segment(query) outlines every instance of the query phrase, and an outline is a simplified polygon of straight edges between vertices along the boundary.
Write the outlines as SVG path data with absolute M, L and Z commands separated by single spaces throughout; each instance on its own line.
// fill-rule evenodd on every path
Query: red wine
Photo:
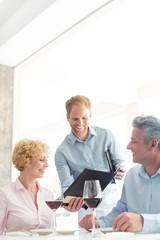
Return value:
M 96 208 L 100 203 L 102 200 L 102 198 L 85 198 L 84 200 L 88 207 L 92 209 L 92 208 Z
M 57 209 L 62 205 L 63 201 L 61 200 L 56 200 L 52 201 L 46 201 L 46 204 L 52 209 Z

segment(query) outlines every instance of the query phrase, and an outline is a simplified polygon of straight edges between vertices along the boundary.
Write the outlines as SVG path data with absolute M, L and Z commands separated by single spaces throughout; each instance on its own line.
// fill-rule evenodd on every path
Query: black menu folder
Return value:
M 81 197 L 83 196 L 83 192 L 84 184 L 85 180 L 99 180 L 102 190 L 110 183 L 113 178 L 115 174 L 115 172 L 106 172 L 95 170 L 85 168 L 82 172 L 77 178 L 69 187 L 64 193 L 64 197 L 70 196 Z

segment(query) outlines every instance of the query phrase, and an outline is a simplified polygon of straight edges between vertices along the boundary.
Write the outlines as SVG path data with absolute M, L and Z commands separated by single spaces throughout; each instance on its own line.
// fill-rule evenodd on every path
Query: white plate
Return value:
M 105 233 L 109 232 L 113 232 L 114 231 L 112 227 L 108 227 L 106 228 L 101 228 L 99 229 L 100 231 Z
M 9 236 L 29 236 L 29 233 L 25 232 L 17 231 L 13 231 L 15 232 L 6 232 L 6 235 Z
M 118 238 L 123 237 L 134 236 L 135 234 L 136 233 L 128 232 L 124 232 L 116 231 L 114 232 L 106 233 L 109 238 L 109 236 L 113 237 L 113 236 Z
M 98 228 L 95 230 L 100 231 L 104 233 L 111 232 L 113 232 L 114 231 L 112 227 L 108 227 L 106 228 Z M 92 231 L 92 229 L 88 229 L 91 231 Z
M 53 230 L 51 229 L 34 229 L 30 230 L 30 233 L 34 234 L 32 233 L 38 233 L 40 235 L 47 235 L 53 233 Z
M 57 229 L 57 231 L 56 232 L 60 234 L 73 234 L 77 231 L 79 230 L 77 229 L 78 230 L 74 230 L 70 229 L 72 230 L 64 229 L 66 230 Z

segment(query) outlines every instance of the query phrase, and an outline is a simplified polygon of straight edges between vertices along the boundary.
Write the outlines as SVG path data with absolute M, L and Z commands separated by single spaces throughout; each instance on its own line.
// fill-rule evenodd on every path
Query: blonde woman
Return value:
M 46 144 L 38 140 L 24 139 L 18 142 L 15 146 L 13 151 L 12 160 L 14 166 L 18 169 L 20 173 L 18 177 L 15 182 L 12 182 L 0 189 L 0 234 L 4 234 L 5 232 L 18 231 L 28 231 L 35 228 L 52 228 L 53 211 L 49 208 L 45 202 L 46 197 L 52 193 L 40 186 L 37 180 L 39 178 L 43 178 L 46 169 L 48 165 L 49 146 Z

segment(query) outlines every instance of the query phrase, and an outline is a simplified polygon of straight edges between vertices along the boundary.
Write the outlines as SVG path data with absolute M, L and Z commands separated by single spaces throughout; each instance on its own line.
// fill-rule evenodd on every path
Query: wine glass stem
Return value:
M 53 229 L 55 233 L 56 231 L 57 224 L 56 221 L 56 211 L 57 210 L 53 209 Z
M 93 209 L 92 220 L 92 236 L 95 236 L 95 221 L 96 213 L 96 209 Z

